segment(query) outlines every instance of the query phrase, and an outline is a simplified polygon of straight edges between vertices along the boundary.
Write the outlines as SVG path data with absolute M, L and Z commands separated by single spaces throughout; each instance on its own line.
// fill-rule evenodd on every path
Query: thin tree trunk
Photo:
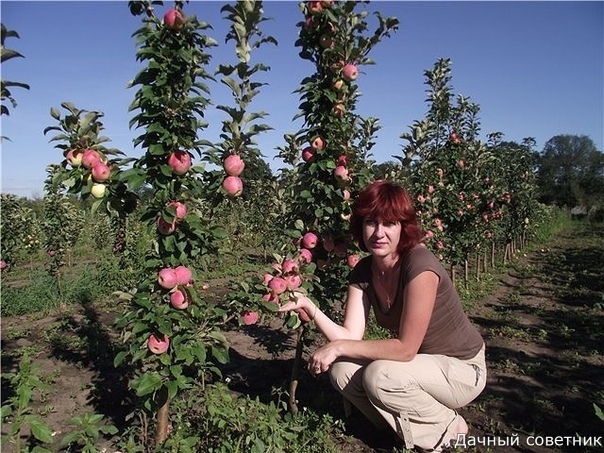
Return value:
M 164 443 L 167 438 L 168 434 L 169 406 L 170 401 L 168 397 L 168 392 L 166 387 L 163 387 L 159 394 L 156 432 L 155 443 L 157 448 Z
M 296 348 L 296 352 L 292 369 L 289 391 L 289 410 L 294 415 L 298 415 L 298 409 L 296 401 L 296 393 L 299 380 L 299 372 L 302 359 L 303 347 L 303 340 L 306 329 L 306 326 L 303 326 L 297 330 Z

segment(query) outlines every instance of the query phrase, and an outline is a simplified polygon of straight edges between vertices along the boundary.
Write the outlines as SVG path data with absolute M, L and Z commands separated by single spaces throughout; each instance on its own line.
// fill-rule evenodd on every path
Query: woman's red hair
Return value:
M 421 242 L 423 236 L 412 201 L 408 194 L 401 186 L 385 180 L 379 180 L 370 184 L 361 191 L 353 203 L 350 227 L 353 237 L 358 243 L 361 250 L 367 251 L 363 238 L 363 219 L 369 219 L 381 222 L 400 222 L 402 227 L 398 249 L 401 254 Z

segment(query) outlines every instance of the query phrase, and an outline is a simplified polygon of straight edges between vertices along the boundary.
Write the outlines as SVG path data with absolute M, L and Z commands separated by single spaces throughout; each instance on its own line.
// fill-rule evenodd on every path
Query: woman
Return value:
M 448 274 L 433 253 L 421 242 L 423 237 L 411 200 L 403 188 L 387 181 L 378 181 L 371 184 L 360 193 L 353 205 L 351 221 L 352 236 L 369 255 L 360 261 L 350 274 L 343 324 L 339 326 L 329 318 L 306 296 L 296 292 L 296 300 L 283 305 L 279 311 L 304 310 L 328 340 L 327 344 L 315 351 L 309 359 L 308 368 L 312 375 L 328 372 L 332 383 L 339 392 L 352 403 L 379 429 L 391 427 L 408 448 L 418 447 L 425 450 L 438 451 L 468 430 L 466 422 L 455 410 L 471 402 L 480 394 L 486 382 L 485 346 L 481 335 L 464 314 L 459 297 Z M 362 340 L 371 308 L 374 312 L 377 323 L 393 332 L 392 338 L 379 340 Z

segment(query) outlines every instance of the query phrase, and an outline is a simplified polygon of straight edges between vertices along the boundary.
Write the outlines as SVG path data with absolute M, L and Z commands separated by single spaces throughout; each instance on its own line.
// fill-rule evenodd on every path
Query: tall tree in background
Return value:
M 597 149 L 593 141 L 587 136 L 567 135 L 557 135 L 547 141 L 542 152 L 536 157 L 537 171 L 537 178 L 539 189 L 539 201 L 548 204 L 565 205 L 571 207 L 579 205 L 589 207 L 593 205 L 601 204 L 604 197 L 604 154 Z

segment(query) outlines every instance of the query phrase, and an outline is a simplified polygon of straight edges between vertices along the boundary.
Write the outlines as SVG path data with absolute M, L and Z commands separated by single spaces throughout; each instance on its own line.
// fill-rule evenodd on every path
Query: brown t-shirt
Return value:
M 376 320 L 379 325 L 394 332 L 398 331 L 404 302 L 403 297 L 405 285 L 422 272 L 431 271 L 438 275 L 439 279 L 435 304 L 428 328 L 423 341 L 418 352 L 428 354 L 439 354 L 464 359 L 469 359 L 475 356 L 482 347 L 484 342 L 478 330 L 473 326 L 463 310 L 459 296 L 447 272 L 433 253 L 422 245 L 417 245 L 403 256 L 401 266 L 401 275 L 394 303 L 387 313 L 381 310 L 373 285 L 371 268 L 372 257 L 368 256 L 359 261 L 349 275 L 349 283 L 358 285 L 367 295 L 375 314 Z

